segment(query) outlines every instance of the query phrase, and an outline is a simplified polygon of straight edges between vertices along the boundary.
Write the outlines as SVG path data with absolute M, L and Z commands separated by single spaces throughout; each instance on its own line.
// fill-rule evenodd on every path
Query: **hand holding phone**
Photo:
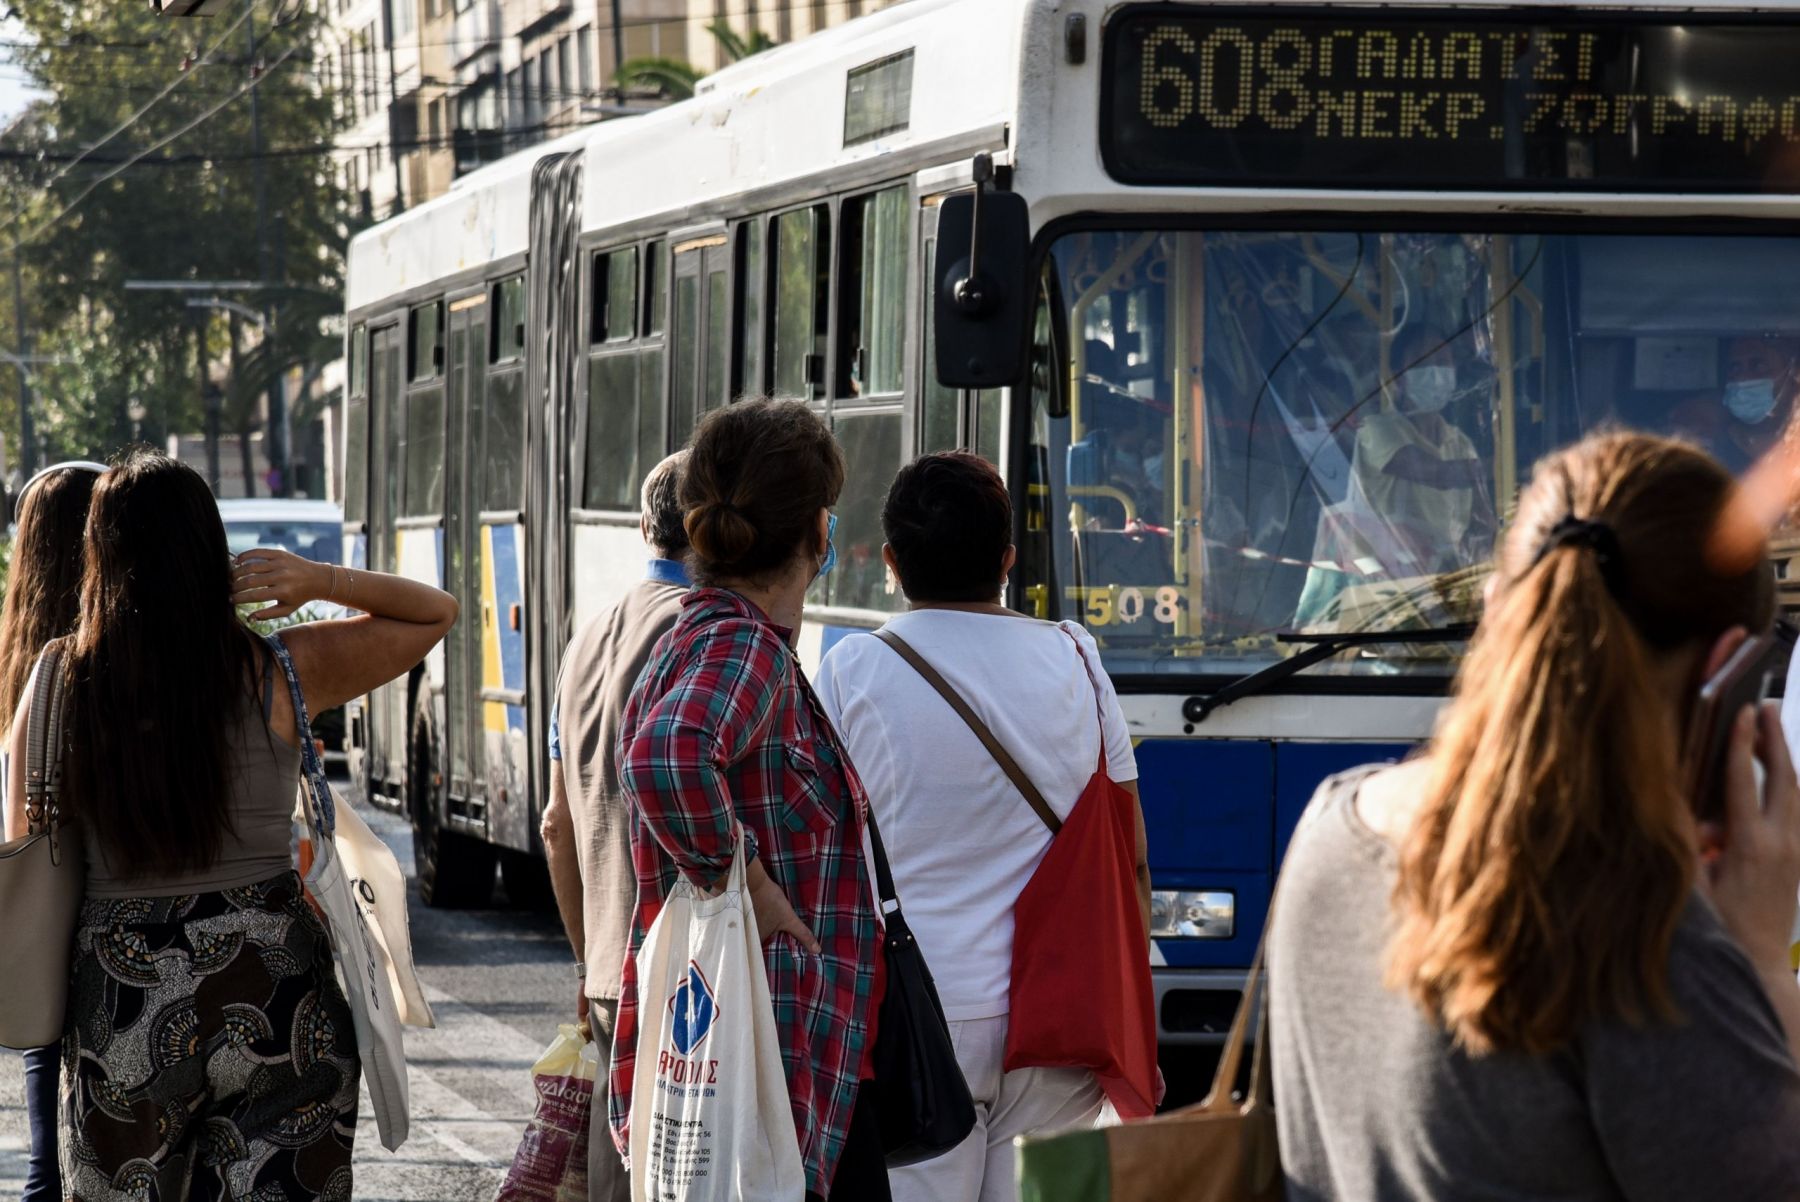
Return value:
M 1727 926 L 1759 972 L 1772 977 L 1788 971 L 1797 893 L 1800 889 L 1800 789 L 1774 704 L 1764 704 L 1754 709 L 1742 708 L 1728 728 L 1724 786 L 1725 810 L 1720 819 L 1729 833 L 1716 857 L 1707 862 L 1696 883 L 1707 893 Z M 1762 763 L 1767 782 L 1757 781 L 1754 766 Z
M 1735 726 L 1746 707 L 1759 705 L 1769 694 L 1775 672 L 1780 665 L 1785 647 L 1784 640 L 1775 632 L 1747 637 L 1728 658 L 1723 666 L 1702 684 L 1688 726 L 1683 755 L 1689 795 L 1697 817 L 1704 822 L 1718 822 L 1725 817 L 1725 793 L 1726 759 Z

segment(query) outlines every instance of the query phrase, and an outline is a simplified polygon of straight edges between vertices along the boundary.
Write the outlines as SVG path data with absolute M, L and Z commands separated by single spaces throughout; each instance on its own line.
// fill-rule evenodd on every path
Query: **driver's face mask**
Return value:
M 1725 388 L 1723 399 L 1726 407 L 1733 417 L 1742 423 L 1754 425 L 1767 420 L 1773 414 L 1777 403 L 1776 382 L 1772 377 L 1728 382 Z
M 1421 366 L 1413 368 L 1404 375 L 1403 394 L 1406 409 L 1415 413 L 1436 413 L 1445 408 L 1456 392 L 1456 376 L 1454 368 L 1445 366 Z

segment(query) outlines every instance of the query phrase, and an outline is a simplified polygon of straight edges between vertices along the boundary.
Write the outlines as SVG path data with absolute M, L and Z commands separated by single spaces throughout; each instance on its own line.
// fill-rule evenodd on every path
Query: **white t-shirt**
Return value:
M 1008 1010 L 1014 903 L 1050 845 L 1050 831 L 948 703 L 893 650 L 872 636 L 848 636 L 828 653 L 819 671 L 815 689 L 850 752 L 880 826 L 903 911 L 932 972 L 947 1019 L 961 1021 L 1004 1015 Z M 1105 722 L 1105 767 L 1113 781 L 1132 782 L 1138 775 L 1126 722 L 1091 637 L 1076 624 L 1055 625 L 1021 617 L 947 610 L 918 610 L 895 617 L 888 624 L 959 692 L 1059 815 L 1066 817 L 1101 762 L 1101 722 Z M 1079 641 L 1096 675 L 1093 684 L 1069 634 Z

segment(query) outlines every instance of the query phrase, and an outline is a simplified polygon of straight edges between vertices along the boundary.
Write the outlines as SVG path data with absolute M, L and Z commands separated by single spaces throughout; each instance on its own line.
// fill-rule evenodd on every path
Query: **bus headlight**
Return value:
M 1151 913 L 1150 934 L 1152 938 L 1228 939 L 1235 934 L 1235 894 L 1229 891 L 1186 891 L 1154 890 L 1151 895 Z

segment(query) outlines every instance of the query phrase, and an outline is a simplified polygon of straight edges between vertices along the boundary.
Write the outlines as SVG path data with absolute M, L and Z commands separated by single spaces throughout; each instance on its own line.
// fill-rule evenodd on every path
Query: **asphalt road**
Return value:
M 415 961 L 438 1023 L 434 1030 L 406 1030 L 412 1121 L 410 1138 L 397 1153 L 382 1149 L 365 1100 L 356 1149 L 355 1197 L 361 1202 L 488 1202 L 500 1184 L 535 1102 L 528 1071 L 563 1021 L 572 1022 L 576 988 L 572 956 L 556 916 L 506 908 L 502 889 L 495 909 L 454 912 L 426 909 L 414 894 L 411 912 Z M 20 1057 L 0 1050 L 0 1198 L 17 1197 L 24 1181 L 26 1142 Z M 410 879 L 412 869 L 410 834 L 404 822 L 384 812 L 364 812 L 372 827 L 392 846 Z

